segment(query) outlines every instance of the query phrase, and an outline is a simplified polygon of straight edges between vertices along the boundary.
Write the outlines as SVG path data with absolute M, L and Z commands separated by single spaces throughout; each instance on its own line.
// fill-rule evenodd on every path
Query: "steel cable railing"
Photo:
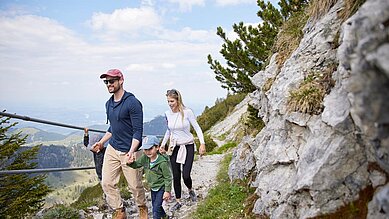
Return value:
M 94 165 L 93 167 L 83 167 L 61 168 L 54 168 L 38 169 L 34 169 L 12 170 L 2 170 L 0 171 L 0 175 L 11 174 L 20 174 L 41 173 L 48 172 L 69 171 L 80 170 L 91 169 L 95 169 Z M 11 118 L 20 119 L 22 120 L 34 122 L 58 126 L 75 129 L 84 130 L 84 127 L 82 127 L 71 125 L 55 122 L 40 119 L 32 118 L 27 116 L 23 116 L 15 114 L 0 112 L 0 115 L 3 116 Z M 88 131 L 103 133 L 107 132 L 106 131 L 91 129 L 88 128 Z
M 15 114 L 0 112 L 0 115 L 7 117 L 19 119 L 27 121 L 29 121 L 46 124 L 58 126 L 75 129 L 84 130 L 84 127 L 82 127 L 71 125 L 55 122 L 44 120 L 33 118 L 27 116 L 23 116 Z M 103 133 L 107 132 L 105 131 L 93 129 L 88 129 L 88 131 Z

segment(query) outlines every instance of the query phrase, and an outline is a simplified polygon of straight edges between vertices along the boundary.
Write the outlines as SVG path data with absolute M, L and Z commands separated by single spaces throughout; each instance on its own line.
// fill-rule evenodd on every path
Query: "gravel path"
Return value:
M 220 162 L 224 155 L 206 155 L 208 156 L 199 157 L 194 161 L 191 175 L 193 182 L 193 188 L 198 198 L 197 202 L 190 201 L 188 191 L 186 187 L 182 181 L 182 197 L 183 205 L 179 211 L 173 213 L 173 218 L 189 218 L 190 213 L 196 209 L 198 203 L 204 200 L 208 193 L 209 189 L 213 187 L 216 183 L 216 176 L 218 172 Z M 171 202 L 166 204 L 169 208 L 175 204 L 174 197 Z M 171 215 L 171 212 L 168 213 Z
M 191 174 L 193 182 L 193 188 L 198 198 L 197 202 L 190 201 L 188 191 L 182 180 L 182 200 L 183 206 L 179 210 L 175 212 L 171 212 L 169 209 L 176 203 L 174 196 L 174 189 L 172 192 L 172 199 L 168 203 L 164 203 L 164 206 L 168 215 L 175 219 L 190 218 L 190 213 L 196 209 L 198 203 L 204 200 L 208 193 L 209 189 L 213 187 L 216 183 L 216 176 L 218 172 L 220 162 L 224 155 L 223 154 L 219 155 L 208 155 L 200 157 L 196 156 L 193 166 Z M 112 211 L 107 209 L 102 211 L 96 206 L 89 207 L 89 211 L 84 213 L 84 217 L 85 215 L 91 216 L 95 219 L 112 219 Z M 124 200 L 125 202 L 127 217 L 128 219 L 132 219 L 139 218 L 138 212 L 134 202 L 131 198 L 130 200 Z M 149 212 L 149 218 L 152 218 L 152 214 L 151 199 L 150 192 L 146 192 L 147 203 Z

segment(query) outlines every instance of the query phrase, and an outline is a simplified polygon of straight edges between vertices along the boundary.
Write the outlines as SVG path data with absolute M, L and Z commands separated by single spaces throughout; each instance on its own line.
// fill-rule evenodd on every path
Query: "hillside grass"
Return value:
M 214 188 L 210 189 L 208 194 L 204 201 L 199 204 L 195 212 L 191 214 L 191 218 L 201 219 L 212 218 L 226 219 L 233 218 L 256 218 L 251 212 L 252 207 L 254 203 L 251 199 L 252 195 L 255 190 L 247 186 L 247 182 L 240 181 L 232 182 L 231 184 L 228 174 L 228 168 L 230 163 L 232 159 L 232 154 L 229 152 L 221 162 L 220 168 L 217 177 L 217 184 Z
M 59 203 L 63 204 L 68 205 L 72 203 L 78 199 L 83 194 L 85 189 L 89 188 L 99 182 L 96 175 L 95 170 L 83 170 L 75 172 L 67 173 L 62 173 L 61 177 L 49 177 L 48 180 L 52 179 L 50 184 L 55 190 L 46 197 L 45 203 L 45 207 L 50 207 L 54 206 Z
M 218 99 L 215 103 L 215 105 L 210 108 L 206 107 L 200 116 L 197 117 L 197 120 L 203 132 L 205 132 L 218 122 L 221 121 L 226 118 L 229 114 L 235 107 L 238 104 L 245 98 L 247 94 L 245 93 L 239 93 L 241 94 L 226 95 L 228 96 L 224 99 Z

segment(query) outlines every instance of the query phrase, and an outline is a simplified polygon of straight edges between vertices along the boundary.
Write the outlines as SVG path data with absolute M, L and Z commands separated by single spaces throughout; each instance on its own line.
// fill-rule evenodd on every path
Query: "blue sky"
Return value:
M 194 110 L 197 115 L 201 113 L 205 106 L 212 106 L 217 98 L 226 97 L 226 90 L 222 89 L 219 82 L 214 78 L 214 74 L 207 63 L 207 54 L 211 55 L 224 63 L 219 53 L 223 40 L 216 35 L 216 27 L 221 26 L 232 40 L 235 36 L 232 31 L 232 24 L 242 22 L 249 24 L 255 24 L 261 22 L 256 14 L 259 8 L 254 0 L 128 0 L 117 0 L 113 1 L 103 0 L 0 0 L 0 108 L 10 113 L 26 114 L 32 117 L 37 116 L 47 119 L 44 115 L 53 115 L 54 120 L 61 122 L 63 113 L 76 111 L 84 116 L 87 121 L 92 111 L 102 116 L 96 119 L 104 118 L 104 103 L 110 96 L 98 76 L 111 68 L 117 68 L 123 71 L 125 78 L 124 86 L 126 90 L 134 93 L 143 103 L 146 121 L 168 109 L 165 94 L 167 89 L 176 88 L 182 92 L 185 104 Z

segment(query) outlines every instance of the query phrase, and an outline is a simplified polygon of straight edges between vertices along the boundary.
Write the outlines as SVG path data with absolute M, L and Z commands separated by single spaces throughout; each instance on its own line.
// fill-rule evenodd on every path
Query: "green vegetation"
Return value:
M 328 12 L 331 7 L 338 1 L 334 0 L 312 0 L 309 9 L 309 17 L 310 17 L 315 20 L 318 19 Z M 366 0 L 345 0 L 344 2 L 344 6 L 340 12 L 338 14 L 342 21 L 344 21 L 355 13 Z
M 69 207 L 62 205 L 56 205 L 51 208 L 44 214 L 43 219 L 79 219 L 80 217 L 78 210 L 71 207 Z
M 301 11 L 297 11 L 291 15 L 289 19 L 283 23 L 277 36 L 277 39 L 274 46 L 274 50 L 278 53 L 276 60 L 278 65 L 283 65 L 287 58 L 289 58 L 292 53 L 296 50 L 303 36 L 303 29 L 308 19 L 307 13 L 303 10 Z
M 245 214 L 245 208 L 250 208 L 250 206 L 245 204 L 245 200 L 250 197 L 250 195 L 254 193 L 254 189 L 246 186 L 248 184 L 245 182 L 238 182 L 230 183 L 228 176 L 228 167 L 230 162 L 232 158 L 232 154 L 228 154 L 221 163 L 221 166 L 217 176 L 218 185 L 217 185 L 209 191 L 208 195 L 204 201 L 198 205 L 198 207 L 195 212 L 191 216 L 191 218 L 210 218 L 221 218 L 219 219 L 228 218 L 256 218 L 250 214 Z
M 257 3 L 260 8 L 257 14 L 263 22 L 256 26 L 248 25 L 244 25 L 243 22 L 233 25 L 234 32 L 238 35 L 238 39 L 232 41 L 227 38 L 224 30 L 220 27 L 217 28 L 217 35 L 223 39 L 224 43 L 220 52 L 226 61 L 227 67 L 222 66 L 220 62 L 213 59 L 211 55 L 208 55 L 208 63 L 216 75 L 215 78 L 221 83 L 223 87 L 234 93 L 248 93 L 256 90 L 255 86 L 251 83 L 250 78 L 264 68 L 273 52 L 272 50 L 274 42 L 281 26 L 291 15 L 302 10 L 308 2 L 307 0 L 281 0 L 279 3 L 281 9 L 277 10 L 270 2 L 266 3 L 262 0 L 258 0 Z
M 225 144 L 220 147 L 217 148 L 209 153 L 207 154 L 209 155 L 218 154 L 222 154 L 228 151 L 230 150 L 228 149 L 234 148 L 238 145 L 237 144 L 236 142 L 229 142 Z
M 232 95 L 227 95 L 227 99 L 219 99 L 216 101 L 214 106 L 210 108 L 206 107 L 202 114 L 197 118 L 199 124 L 203 131 L 204 133 L 208 130 L 219 121 L 221 121 L 233 110 L 235 106 L 239 103 L 245 98 L 246 94 L 242 93 L 238 94 Z
M 95 185 L 96 186 L 86 188 L 81 194 L 77 200 L 70 205 L 72 207 L 79 209 L 86 209 L 87 207 L 94 206 L 101 206 L 103 202 L 103 192 L 100 183 L 99 183 Z
M 248 110 L 248 115 L 246 120 L 244 123 L 246 128 L 245 133 L 246 131 L 246 134 L 256 135 L 257 134 L 264 128 L 265 124 L 262 119 L 259 115 L 258 116 L 259 110 L 255 108 L 251 105 L 249 103 L 248 107 L 247 112 Z
M 88 207 L 93 206 L 97 206 L 101 207 L 104 203 L 103 196 L 103 191 L 101 187 L 100 183 L 99 183 L 95 185 L 95 186 L 84 189 L 78 199 L 70 205 L 72 207 L 78 209 L 85 209 Z M 129 190 L 127 182 L 123 174 L 122 173 L 119 181 L 118 186 L 121 196 L 124 199 L 129 199 L 133 196 Z
M 0 175 L 0 218 L 22 218 L 34 214 L 42 208 L 44 204 L 44 197 L 52 190 L 44 183 L 46 176 L 44 175 L 14 174 L 10 174 L 8 175 Z M 20 132 L 8 135 L 10 128 L 16 125 L 17 123 L 9 124 L 10 119 L 0 116 L 0 170 L 10 170 L 33 169 L 38 165 L 32 160 L 36 159 L 39 149 L 39 145 L 31 148 L 22 148 L 21 146 L 25 144 L 27 136 L 22 137 Z
M 214 142 L 211 136 L 207 134 L 204 134 L 204 139 L 206 146 L 206 148 L 207 152 L 211 152 L 212 151 L 216 148 L 217 148 L 218 145 Z M 198 151 L 200 144 L 199 140 L 197 139 L 195 139 L 195 143 L 197 148 L 197 152 Z
M 334 63 L 332 63 L 328 66 L 327 66 L 323 72 L 313 72 L 308 75 L 301 84 L 299 88 L 295 90 L 290 91 L 290 95 L 288 101 L 288 109 L 291 111 L 295 111 L 303 113 L 314 114 L 318 115 L 322 112 L 323 108 L 322 104 L 325 94 L 329 93 L 331 88 L 334 86 L 334 82 L 332 78 L 332 72 L 336 71 L 337 65 Z

